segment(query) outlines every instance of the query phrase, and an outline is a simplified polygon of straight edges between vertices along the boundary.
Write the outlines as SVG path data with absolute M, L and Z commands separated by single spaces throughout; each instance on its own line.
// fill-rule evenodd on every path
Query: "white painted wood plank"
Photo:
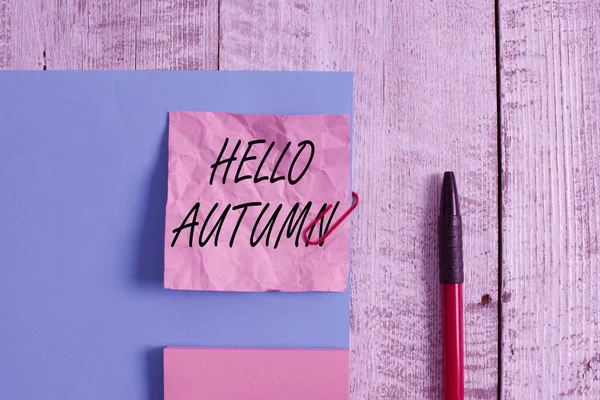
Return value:
M 139 0 L 112 1 L 106 0 L 100 1 L 30 0 L 19 2 L 12 0 L 1 0 L 6 2 L 10 11 L 5 18 L 10 29 L 7 38 L 10 51 L 10 63 L 6 63 L 5 69 L 135 69 L 135 51 L 136 35 L 139 28 Z
M 0 0 L 2 24 L 0 26 L 0 35 L 2 38 L 1 48 L 3 48 L 2 65 L 2 69 L 42 69 L 44 63 L 43 56 L 43 45 L 41 24 L 35 17 L 40 15 L 40 4 L 36 2 L 25 1 L 21 3 L 10 0 Z
M 217 69 L 218 37 L 218 0 L 141 0 L 141 28 L 137 41 L 137 69 L 180 69 L 187 70 L 210 69 Z
M 195 1 L 191 0 L 148 1 L 144 0 L 104 0 L 98 1 L 76 0 L 28 0 L 21 2 L 14 0 L 0 0 L 0 69 L 132 69 L 211 69 L 217 67 L 218 45 L 218 0 Z
M 498 258 L 497 159 L 494 23 L 494 5 L 461 1 L 449 4 L 436 2 L 342 1 L 273 1 L 221 0 L 221 69 L 351 70 L 355 72 L 354 168 L 353 185 L 361 196 L 361 203 L 353 218 L 352 300 L 351 321 L 351 392 L 354 399 L 376 399 L 441 398 L 441 359 L 436 230 L 440 175 L 446 168 L 457 171 L 462 198 L 465 227 L 466 295 L 466 397 L 474 399 L 494 399 L 497 394 L 497 297 Z
M 0 0 L 0 70 L 9 68 L 12 64 L 12 55 L 11 40 L 13 35 L 12 20 L 12 5 L 10 0 Z
M 76 40 L 76 46 L 69 46 L 68 50 L 76 49 L 80 45 L 84 46 L 83 69 L 136 69 L 137 63 L 136 41 L 140 26 L 140 0 L 103 0 L 97 1 L 79 0 L 82 4 L 82 8 L 87 8 L 87 14 L 88 22 L 86 35 Z M 52 49 L 47 50 L 47 56 L 52 55 Z
M 596 399 L 600 398 L 600 144 L 600 3 L 594 1 L 500 0 L 502 115 L 502 170 L 503 304 L 502 319 L 503 399 Z

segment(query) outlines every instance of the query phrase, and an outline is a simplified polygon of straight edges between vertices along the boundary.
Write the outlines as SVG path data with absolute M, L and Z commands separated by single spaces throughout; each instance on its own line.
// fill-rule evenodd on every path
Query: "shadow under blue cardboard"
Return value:
M 165 127 L 160 144 L 157 159 L 149 180 L 142 227 L 139 240 L 136 263 L 136 281 L 143 284 L 149 284 L 162 287 L 164 274 L 164 247 L 165 225 L 165 211 L 167 196 L 168 168 L 168 127 Z
M 164 400 L 164 385 L 163 348 L 152 348 L 147 350 L 145 355 L 146 361 L 148 388 L 148 400 Z

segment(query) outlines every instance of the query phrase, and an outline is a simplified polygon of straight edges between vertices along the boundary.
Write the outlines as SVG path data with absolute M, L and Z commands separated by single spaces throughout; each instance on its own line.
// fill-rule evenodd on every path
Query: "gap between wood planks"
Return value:
M 217 51 L 216 58 L 217 70 L 221 70 L 220 58 L 220 54 L 222 35 L 221 14 L 221 10 L 222 0 L 218 0 L 217 5 Z
M 500 11 L 499 0 L 494 0 L 494 29 L 495 41 L 496 75 L 497 125 L 497 197 L 498 213 L 497 217 L 498 231 L 498 297 L 497 301 L 498 309 L 498 341 L 497 374 L 498 378 L 497 389 L 497 399 L 501 400 L 502 396 L 502 295 L 503 291 L 502 256 L 502 158 L 502 143 L 501 102 L 501 68 Z

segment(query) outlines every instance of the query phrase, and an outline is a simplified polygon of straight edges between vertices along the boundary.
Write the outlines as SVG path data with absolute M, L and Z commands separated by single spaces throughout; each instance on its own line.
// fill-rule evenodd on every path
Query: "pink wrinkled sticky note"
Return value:
M 329 235 L 322 246 L 306 245 L 301 233 L 329 203 L 335 205 L 310 233 L 310 240 L 318 240 L 350 206 L 350 123 L 348 115 L 315 115 L 285 116 L 266 114 L 245 115 L 207 112 L 171 112 L 169 116 L 169 170 L 166 220 L 164 287 L 174 289 L 228 291 L 345 291 L 347 286 L 350 246 L 350 224 L 348 218 Z
M 182 347 L 167 347 L 164 351 L 164 388 L 165 400 L 220 400 L 224 399 L 235 400 L 346 400 L 349 396 L 349 350 L 275 349 L 225 349 Z

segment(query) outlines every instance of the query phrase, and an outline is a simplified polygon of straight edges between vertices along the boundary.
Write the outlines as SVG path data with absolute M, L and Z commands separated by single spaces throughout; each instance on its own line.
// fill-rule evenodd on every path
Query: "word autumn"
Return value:
M 235 224 L 229 235 L 228 246 L 233 247 L 240 225 L 252 226 L 248 237 L 250 246 L 255 248 L 262 240 L 267 248 L 271 242 L 275 250 L 283 237 L 290 239 L 295 236 L 294 246 L 298 247 L 305 224 L 309 224 L 327 208 L 328 204 L 323 204 L 313 218 L 306 221 L 313 204 L 310 200 L 301 208 L 300 203 L 293 204 L 285 215 L 283 203 L 273 208 L 271 204 L 258 201 L 234 205 L 228 204 L 218 213 L 219 204 L 215 203 L 210 209 L 203 222 L 198 221 L 201 203 L 196 201 L 178 228 L 173 229 L 174 236 L 170 247 L 174 247 L 183 232 L 188 230 L 188 244 L 191 248 L 195 241 L 196 226 L 200 228 L 197 243 L 201 248 L 214 239 L 214 246 L 219 246 L 222 227 L 232 225 L 230 219 L 234 218 Z M 218 172 L 223 172 L 219 183 L 226 184 L 231 169 L 237 167 L 233 180 L 234 184 L 251 178 L 254 184 L 276 184 L 280 182 L 295 185 L 305 176 L 314 157 L 315 147 L 313 141 L 305 140 L 297 144 L 297 149 L 286 172 L 279 175 L 278 169 L 283 159 L 292 148 L 289 141 L 279 155 L 271 160 L 276 160 L 270 174 L 264 171 L 266 165 L 272 165 L 268 162 L 276 142 L 269 145 L 260 159 L 251 153 L 253 148 L 265 148 L 266 141 L 261 139 L 248 142 L 241 158 L 238 157 L 242 141 L 238 140 L 229 156 L 225 156 L 229 142 L 227 137 L 217 158 L 210 167 L 211 172 L 208 184 L 213 185 Z M 338 200 L 332 209 L 326 224 L 324 215 L 319 220 L 319 238 L 326 234 L 340 203 Z M 245 220 L 248 210 L 259 210 L 254 207 L 262 207 L 254 222 Z M 256 168 L 253 175 L 241 175 L 243 164 Z M 316 224 L 309 229 L 308 238 L 312 239 Z M 302 159 L 308 159 L 303 167 L 299 161 L 303 153 L 307 153 Z M 324 241 L 318 245 L 323 246 Z

